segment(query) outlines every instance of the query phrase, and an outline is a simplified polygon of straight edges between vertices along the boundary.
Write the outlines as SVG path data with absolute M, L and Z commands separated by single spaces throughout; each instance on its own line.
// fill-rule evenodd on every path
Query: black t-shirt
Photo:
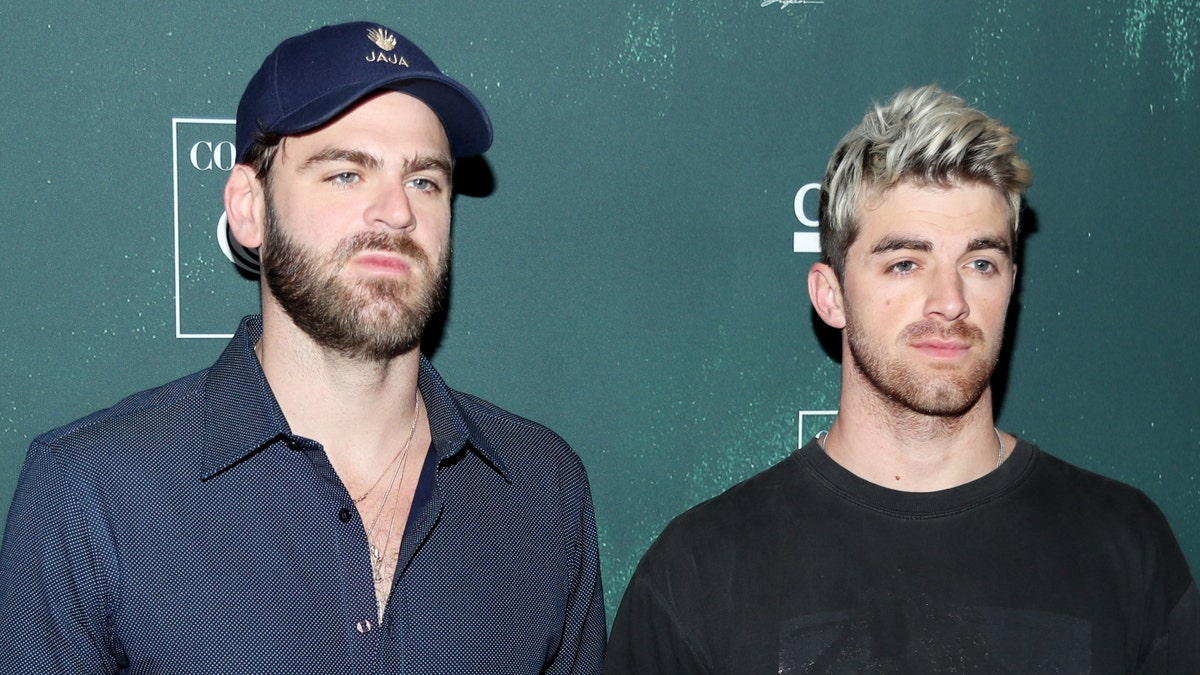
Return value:
M 982 478 L 948 490 L 920 494 L 891 490 L 862 480 L 832 461 L 814 441 L 782 462 L 679 516 L 666 528 L 639 564 L 618 611 L 606 658 L 605 674 L 708 673 L 752 674 L 895 673 L 1159 673 L 1200 674 L 1200 598 L 1186 562 L 1162 513 L 1137 489 L 1074 467 L 1021 440 L 1005 464 Z

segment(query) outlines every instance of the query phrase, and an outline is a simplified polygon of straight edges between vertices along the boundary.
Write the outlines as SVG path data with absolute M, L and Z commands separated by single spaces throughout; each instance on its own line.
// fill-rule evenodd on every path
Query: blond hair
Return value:
M 946 187 L 962 183 L 978 183 L 995 187 L 1005 198 L 1009 208 L 1015 248 L 1022 192 L 1033 182 L 1029 166 L 1015 151 L 1016 138 L 1004 124 L 967 105 L 964 100 L 932 85 L 900 92 L 887 105 L 875 105 L 859 124 L 842 138 L 831 157 L 821 187 L 819 221 L 822 261 L 832 266 L 839 280 L 843 278 L 847 252 L 857 235 L 859 213 L 865 199 L 879 197 L 903 181 L 919 185 Z

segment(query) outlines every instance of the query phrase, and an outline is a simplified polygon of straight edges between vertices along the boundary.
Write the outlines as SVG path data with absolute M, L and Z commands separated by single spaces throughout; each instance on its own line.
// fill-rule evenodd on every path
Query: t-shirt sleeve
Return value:
M 1166 632 L 1157 641 L 1148 657 L 1137 671 L 1138 675 L 1192 675 L 1200 673 L 1200 592 L 1193 581 L 1168 616 Z
M 712 669 L 688 626 L 689 610 L 679 608 L 664 589 L 671 588 L 690 598 L 688 591 L 695 584 L 677 567 L 671 566 L 671 573 L 661 559 L 663 541 L 660 541 L 647 553 L 627 587 L 615 619 L 606 654 L 603 674 L 608 675 L 675 675 L 711 673 Z
M 1151 645 L 1136 671 L 1140 675 L 1200 675 L 1200 591 L 1190 573 L 1190 567 L 1165 516 L 1151 500 L 1143 495 L 1148 505 L 1145 520 L 1137 530 L 1145 537 L 1144 549 L 1150 553 L 1143 558 L 1152 562 L 1143 578 L 1146 602 L 1145 617 L 1145 628 L 1150 637 L 1145 640 Z

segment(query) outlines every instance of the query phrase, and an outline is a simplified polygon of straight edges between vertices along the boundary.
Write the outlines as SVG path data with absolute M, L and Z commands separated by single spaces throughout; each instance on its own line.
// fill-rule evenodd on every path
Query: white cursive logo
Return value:
M 767 7 L 773 4 L 778 4 L 781 9 L 793 4 L 824 4 L 824 0 L 762 0 L 760 7 Z

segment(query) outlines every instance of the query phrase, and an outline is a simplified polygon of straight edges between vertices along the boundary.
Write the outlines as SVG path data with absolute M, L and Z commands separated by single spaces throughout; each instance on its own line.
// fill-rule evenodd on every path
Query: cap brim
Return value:
M 436 113 L 445 129 L 453 157 L 469 157 L 483 154 L 492 145 L 493 135 L 490 119 L 479 100 L 465 87 L 453 79 L 426 73 L 421 75 L 404 76 L 363 83 L 356 83 L 331 90 L 275 121 L 271 126 L 274 133 L 292 135 L 312 130 L 332 121 L 363 98 L 376 91 L 396 90 L 409 94 L 425 103 Z

